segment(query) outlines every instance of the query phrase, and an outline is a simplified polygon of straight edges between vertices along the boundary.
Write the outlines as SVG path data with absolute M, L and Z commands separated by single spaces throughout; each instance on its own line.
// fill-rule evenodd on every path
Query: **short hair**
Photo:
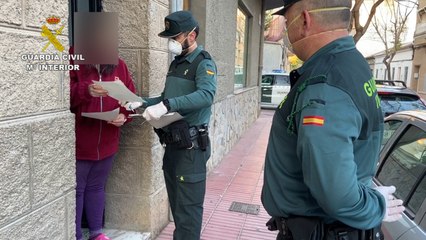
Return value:
M 196 26 L 195 30 L 194 31 L 196 34 L 196 40 L 198 38 L 200 29 L 199 26 Z
M 194 30 L 193 31 L 195 32 L 196 36 L 195 38 L 197 39 L 198 38 L 200 29 L 199 26 L 196 26 Z M 188 34 L 192 31 L 187 31 L 189 32 L 185 32 L 185 35 L 190 35 Z
M 322 12 L 312 13 L 317 22 L 318 22 L 327 29 L 348 28 L 350 24 L 351 20 L 351 14 L 352 0 L 320 0 L 322 1 L 314 0 L 302 0 L 298 5 L 299 11 L 306 10 L 321 9 L 326 8 L 343 7 L 347 7 L 348 9 L 337 10 L 333 11 L 326 11 Z

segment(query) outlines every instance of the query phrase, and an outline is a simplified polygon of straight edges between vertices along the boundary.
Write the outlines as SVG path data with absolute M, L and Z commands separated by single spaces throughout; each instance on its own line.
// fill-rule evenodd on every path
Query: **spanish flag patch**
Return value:
M 308 125 L 323 126 L 325 121 L 324 117 L 320 116 L 307 116 L 303 117 L 303 125 Z
M 214 75 L 214 72 L 210 70 L 208 70 L 205 72 L 209 75 Z

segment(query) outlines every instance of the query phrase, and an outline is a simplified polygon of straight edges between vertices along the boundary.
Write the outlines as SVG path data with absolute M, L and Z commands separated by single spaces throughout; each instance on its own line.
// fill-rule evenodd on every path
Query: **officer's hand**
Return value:
M 88 86 L 89 94 L 93 97 L 103 97 L 107 96 L 108 92 L 101 86 L 96 84 L 92 84 Z
M 142 116 L 148 121 L 152 120 L 156 120 L 160 118 L 161 116 L 165 115 L 168 111 L 166 107 L 163 103 L 164 102 L 161 102 L 157 104 L 149 107 L 143 112 Z
M 140 107 L 145 103 L 147 102 L 142 98 L 141 97 L 141 102 L 123 102 L 119 101 L 119 104 L 127 110 L 129 111 L 134 110 Z
M 396 189 L 394 186 L 380 186 L 376 188 L 375 188 L 378 192 L 382 194 L 385 199 L 386 204 L 386 208 L 385 215 L 383 221 L 386 222 L 393 222 L 398 220 L 402 218 L 402 213 L 404 212 L 405 208 L 403 205 L 402 207 L 403 201 L 399 199 L 395 199 L 393 195 L 391 194 L 395 193 Z
M 120 105 L 123 107 L 128 111 L 134 110 L 142 106 L 144 104 L 141 102 L 125 102 L 127 103 Z

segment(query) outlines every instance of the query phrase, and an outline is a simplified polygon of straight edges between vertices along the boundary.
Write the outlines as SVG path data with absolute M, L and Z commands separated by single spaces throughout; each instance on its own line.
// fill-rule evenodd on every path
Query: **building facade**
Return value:
M 398 50 L 393 59 L 391 63 L 391 69 L 390 67 L 391 75 L 391 79 L 388 79 L 388 75 L 387 71 L 388 71 L 383 61 L 385 54 L 384 52 L 377 53 L 367 59 L 371 63 L 374 58 L 374 65 L 370 64 L 374 78 L 380 80 L 398 80 L 403 81 L 409 86 L 411 85 L 412 75 L 413 53 L 413 45 L 410 43 L 404 45 Z
M 414 44 L 414 56 L 413 60 L 412 81 L 411 87 L 419 93 L 423 97 L 421 98 L 426 98 L 426 0 L 419 0 L 418 3 L 417 19 L 417 23 L 415 32 L 413 46 Z
M 75 239 L 75 150 L 74 117 L 69 110 L 69 73 L 60 69 L 44 71 L 30 68 L 35 64 L 68 64 L 62 59 L 36 59 L 30 56 L 49 53 L 61 55 L 68 50 L 71 9 L 71 0 L 16 1 L 7 0 L 0 5 L 0 92 L 3 102 L 0 106 L 0 175 L 0 239 Z M 159 38 L 157 34 L 164 28 L 164 17 L 173 11 L 184 9 L 191 10 L 199 21 L 201 32 L 198 41 L 213 57 L 218 67 L 218 89 L 214 104 L 210 128 L 212 146 L 212 156 L 208 163 L 208 170 L 213 169 L 237 141 L 244 131 L 257 119 L 259 112 L 259 85 L 262 69 L 263 26 L 265 10 L 279 6 L 283 2 L 276 0 L 145 0 L 124 0 L 120 1 L 104 0 L 104 11 L 119 13 L 119 54 L 127 63 L 139 95 L 146 97 L 158 95 L 162 91 L 171 57 L 167 50 L 167 40 Z M 107 201 L 105 213 L 105 224 L 107 228 L 149 232 L 154 238 L 169 221 L 168 201 L 162 173 L 162 163 L 163 149 L 151 127 L 141 119 L 136 118 L 122 129 L 120 149 L 107 185 Z M 53 16 L 59 17 L 61 22 L 55 25 Z M 63 47 L 61 54 L 57 43 Z
M 75 239 L 75 160 L 74 117 L 69 110 L 69 76 L 67 71 L 42 71 L 27 67 L 35 63 L 59 63 L 59 60 L 34 60 L 35 54 L 43 54 L 42 49 L 46 47 L 45 53 L 57 53 L 56 49 L 47 40 L 46 35 L 42 35 L 42 25 L 52 29 L 56 27 L 46 21 L 50 15 L 60 16 L 62 21 L 67 21 L 68 13 L 68 0 L 28 1 L 30 0 L 18 1 L 8 0 L 1 3 L 0 11 L 0 95 L 3 101 L 0 108 L 0 239 Z M 56 38 L 64 48 L 68 47 L 68 36 L 57 34 Z M 66 33 L 69 27 L 65 24 L 61 32 Z

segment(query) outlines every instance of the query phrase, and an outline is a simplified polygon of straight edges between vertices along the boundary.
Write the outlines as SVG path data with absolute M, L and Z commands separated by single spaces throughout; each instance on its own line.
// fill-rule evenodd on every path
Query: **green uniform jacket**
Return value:
M 177 56 L 171 64 L 167 76 L 164 90 L 160 96 L 156 98 L 143 99 L 147 102 L 144 106 L 146 107 L 160 103 L 163 99 L 168 99 L 170 104 L 170 112 L 179 112 L 191 126 L 198 126 L 204 124 L 208 124 L 211 116 L 211 109 L 216 91 L 217 80 L 216 78 L 217 74 L 216 65 L 207 52 L 203 51 L 202 47 L 200 46 L 187 56 Z M 203 58 L 196 67 L 192 63 L 196 62 L 198 57 Z
M 292 88 L 285 100 L 281 103 L 274 116 L 266 155 L 264 175 L 264 185 L 262 191 L 262 201 L 265 208 L 271 216 L 287 217 L 291 215 L 321 217 L 327 224 L 338 220 L 357 229 L 368 229 L 378 226 L 384 217 L 385 209 L 385 201 L 378 191 L 371 189 L 372 178 L 375 172 L 383 133 L 383 117 L 380 107 L 380 102 L 369 66 L 362 56 L 356 49 L 352 37 L 343 37 L 325 46 L 316 53 L 299 69 L 291 73 Z

